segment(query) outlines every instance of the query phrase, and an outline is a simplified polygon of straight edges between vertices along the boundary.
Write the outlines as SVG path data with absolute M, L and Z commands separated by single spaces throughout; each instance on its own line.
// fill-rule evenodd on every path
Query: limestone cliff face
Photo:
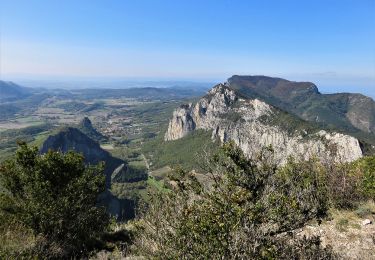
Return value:
M 207 95 L 202 98 L 195 104 L 183 105 L 174 112 L 165 136 L 166 141 L 179 139 L 185 136 L 190 132 L 196 129 L 202 129 L 212 131 L 212 138 L 218 138 L 223 142 L 233 140 L 244 152 L 247 156 L 251 157 L 258 153 L 266 146 L 272 145 L 275 152 L 275 159 L 280 163 L 285 163 L 288 156 L 300 156 L 306 159 L 312 156 L 317 156 L 323 159 L 333 159 L 337 161 L 352 161 L 362 156 L 362 152 L 358 140 L 350 136 L 338 133 L 329 133 L 322 130 L 293 128 L 294 125 L 298 125 L 306 122 L 300 120 L 264 102 L 257 99 L 248 99 L 244 98 L 237 93 L 226 84 L 219 84 L 209 91 Z M 283 122 L 284 118 L 288 123 Z M 289 121 L 293 125 L 289 126 Z
M 169 129 L 174 129 L 171 131 L 169 131 L 168 140 L 174 140 L 178 139 L 183 136 L 184 136 L 191 131 L 195 129 L 196 126 L 194 121 L 192 117 L 191 118 L 192 110 L 191 112 L 192 107 L 192 103 L 187 105 L 183 105 L 178 109 L 174 111 L 173 116 L 169 124 L 168 130 Z

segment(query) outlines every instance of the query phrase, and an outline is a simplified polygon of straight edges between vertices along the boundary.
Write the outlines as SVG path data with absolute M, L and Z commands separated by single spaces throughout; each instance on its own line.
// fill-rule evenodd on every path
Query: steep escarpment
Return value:
M 317 86 L 310 82 L 296 82 L 283 79 L 263 76 L 239 76 L 235 75 L 228 79 L 228 85 L 239 93 L 249 98 L 258 98 L 272 105 L 294 114 L 305 120 L 318 123 L 327 127 L 338 128 L 356 136 L 365 136 L 375 144 L 375 103 L 373 99 L 360 94 L 347 93 L 325 94 L 321 94 L 318 90 Z
M 195 104 L 183 105 L 174 112 L 165 135 L 165 140 L 175 140 L 185 136 L 196 129 L 201 129 L 212 131 L 212 138 L 217 138 L 224 142 L 232 140 L 250 157 L 258 153 L 266 146 L 272 146 L 275 151 L 275 160 L 281 163 L 285 162 L 289 156 L 299 156 L 306 158 L 317 156 L 323 159 L 333 159 L 337 161 L 352 161 L 362 156 L 362 152 L 358 140 L 353 137 L 339 133 L 324 131 L 298 118 L 255 98 L 250 98 L 231 88 L 229 84 L 218 84 Z

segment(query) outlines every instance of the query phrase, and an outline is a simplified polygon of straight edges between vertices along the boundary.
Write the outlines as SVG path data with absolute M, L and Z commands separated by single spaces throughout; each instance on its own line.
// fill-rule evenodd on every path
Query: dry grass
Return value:
M 156 179 L 156 180 L 160 180 L 165 179 L 168 174 L 174 171 L 173 170 L 173 169 L 168 166 L 164 166 L 164 167 L 154 170 L 150 171 L 150 173 L 148 173 Z
M 300 234 L 308 236 L 315 235 L 320 235 L 323 245 L 331 245 L 334 251 L 349 259 L 374 259 L 375 245 L 374 241 L 375 235 L 375 206 L 374 202 L 368 202 L 360 205 L 357 210 L 331 210 L 330 214 L 331 216 L 331 220 L 325 222 L 320 225 L 317 224 L 306 226 Z M 367 218 L 371 220 L 373 224 L 363 226 L 362 221 Z M 360 216 L 357 212 L 361 212 Z
M 7 226 L 3 225 L 2 224 L 0 232 L 0 252 L 6 256 L 7 252 L 18 253 L 20 254 L 34 247 L 36 240 L 35 236 L 33 235 L 31 231 L 18 224 L 15 224 Z

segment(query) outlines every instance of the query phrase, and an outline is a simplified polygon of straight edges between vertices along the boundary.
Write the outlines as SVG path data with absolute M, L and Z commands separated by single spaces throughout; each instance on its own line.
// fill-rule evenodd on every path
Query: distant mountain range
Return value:
M 156 88 L 179 88 L 199 90 L 207 90 L 214 84 L 211 82 L 181 81 L 182 80 L 144 80 L 108 79 L 103 79 L 99 78 L 97 79 L 75 79 L 67 80 L 69 79 L 51 80 L 32 80 L 20 79 L 16 81 L 20 84 L 32 88 L 59 89 L 66 89 L 70 90 L 95 88 L 96 89 L 118 89 L 141 88 L 149 87 Z
M 108 99 L 131 98 L 145 100 L 153 100 L 168 101 L 178 99 L 183 99 L 187 98 L 198 97 L 204 94 L 206 89 L 205 87 L 200 88 L 195 85 L 192 89 L 188 88 L 187 85 L 178 85 L 167 88 L 149 87 L 126 88 L 120 89 L 111 88 L 103 89 L 98 88 L 82 89 L 55 89 L 29 88 L 21 86 L 12 82 L 0 81 L 0 121 L 7 120 L 13 117 L 17 114 L 29 114 L 37 110 L 40 105 L 52 98 L 57 98 L 63 100 L 75 100 L 70 103 L 84 100 L 91 101 L 97 99 Z M 90 105 L 82 110 L 89 109 L 95 109 L 102 104 L 96 103 Z M 84 103 L 78 102 L 82 105 Z
M 70 90 L 71 94 L 75 97 L 84 99 L 103 98 L 120 98 L 118 97 L 133 98 L 154 99 L 167 100 L 177 98 L 197 97 L 204 94 L 205 90 L 197 90 L 185 88 L 167 88 L 145 87 L 139 88 L 115 89 L 84 89 Z
M 2 81 L 0 79 L 0 102 L 11 101 L 12 101 L 24 98 L 29 96 L 32 94 L 32 90 L 28 88 L 24 87 L 23 87 L 12 82 Z
M 111 88 L 95 88 L 90 85 L 85 88 L 80 87 L 67 89 L 49 88 L 28 88 L 9 81 L 0 81 L 0 102 L 11 102 L 26 98 L 34 95 L 59 96 L 69 98 L 76 98 L 91 99 L 100 97 L 101 98 L 120 98 L 118 97 L 128 98 L 161 99 L 161 100 L 177 98 L 196 97 L 203 95 L 208 90 L 207 83 L 201 83 L 204 85 L 199 85 L 198 83 L 186 84 L 188 83 L 180 84 L 171 82 L 167 85 L 154 84 L 152 87 L 150 82 L 145 85 L 138 85 L 135 87 L 130 87 L 122 88 L 116 85 Z

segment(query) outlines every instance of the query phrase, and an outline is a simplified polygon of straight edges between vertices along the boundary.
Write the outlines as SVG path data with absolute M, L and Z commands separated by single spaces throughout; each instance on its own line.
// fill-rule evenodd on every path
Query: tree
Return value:
M 327 166 L 327 179 L 330 201 L 335 208 L 341 208 L 352 209 L 358 206 L 362 202 L 368 200 L 375 200 L 375 156 L 366 156 L 353 162 L 339 163 L 333 163 Z
M 84 255 L 89 251 L 96 238 L 105 231 L 109 224 L 109 219 L 104 208 L 98 206 L 98 197 L 105 189 L 105 178 L 103 172 L 103 165 L 93 166 L 86 166 L 82 155 L 73 152 L 63 153 L 51 151 L 43 155 L 39 154 L 36 147 L 30 148 L 25 143 L 21 143 L 15 157 L 3 163 L 0 168 L 0 179 L 3 190 L 0 199 L 0 221 L 5 225 L 10 223 L 20 225 L 25 228 L 31 230 L 36 239 L 35 244 L 30 254 L 44 257 L 63 258 Z
M 135 253 L 147 257 L 159 259 L 330 259 L 335 257 L 329 248 L 321 249 L 319 237 L 306 238 L 298 236 L 296 230 L 304 226 L 309 221 L 325 217 L 327 209 L 327 195 L 323 168 L 317 161 L 297 162 L 291 158 L 286 166 L 279 168 L 272 164 L 268 159 L 272 152 L 271 148 L 266 149 L 257 160 L 250 160 L 245 157 L 241 150 L 232 143 L 224 144 L 220 152 L 214 155 L 206 169 L 211 178 L 210 185 L 204 185 L 197 180 L 195 174 L 179 170 L 171 178 L 172 192 L 154 194 L 153 200 L 136 224 L 138 230 L 134 247 Z
M 375 202 L 375 156 L 369 156 L 362 158 L 354 163 L 354 170 L 355 170 L 360 172 L 362 177 L 361 180 L 359 189 L 364 198 L 371 199 Z

